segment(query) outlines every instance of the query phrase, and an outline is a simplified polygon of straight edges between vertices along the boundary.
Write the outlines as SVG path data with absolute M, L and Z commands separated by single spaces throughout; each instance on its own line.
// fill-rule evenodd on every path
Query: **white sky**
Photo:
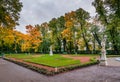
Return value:
M 23 32 L 23 33 L 27 32 L 25 30 L 25 26 L 29 24 L 33 25 L 37 24 L 41 24 L 41 23 L 50 21 L 52 18 L 61 16 L 68 12 L 73 11 L 71 10 L 75 10 L 79 8 L 82 8 L 89 12 L 91 16 L 94 16 L 95 14 L 95 10 L 93 6 L 90 4 L 95 0 L 19 0 L 23 3 L 23 7 L 22 10 L 20 14 L 20 18 L 19 23 L 20 25 L 16 27 L 17 30 Z

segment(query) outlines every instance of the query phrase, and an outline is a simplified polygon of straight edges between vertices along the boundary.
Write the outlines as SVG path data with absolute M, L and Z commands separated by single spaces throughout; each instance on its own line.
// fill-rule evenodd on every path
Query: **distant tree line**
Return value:
M 11 4 L 10 5 L 13 5 L 12 2 L 15 3 L 16 5 L 12 6 L 12 7 L 15 7 L 13 10 L 10 11 L 16 13 L 16 15 L 13 15 L 13 17 L 9 17 L 12 16 L 11 13 L 7 13 L 7 8 L 5 7 L 7 3 L 2 6 L 0 6 L 0 9 L 3 13 L 0 12 L 0 16 L 4 15 L 3 13 L 7 13 L 5 17 L 6 17 L 5 19 L 0 18 L 0 49 L 1 49 L 1 51 L 17 52 L 29 52 L 49 53 L 51 46 L 54 53 L 68 53 L 71 54 L 71 53 L 75 53 L 76 55 L 77 53 L 100 53 L 100 50 L 101 50 L 101 41 L 102 41 L 103 37 L 105 35 L 107 36 L 107 40 L 106 40 L 106 48 L 108 50 L 108 53 L 119 54 L 120 53 L 120 1 L 119 0 L 94 0 L 94 2 L 92 4 L 95 7 L 97 13 L 95 17 L 90 17 L 89 12 L 86 11 L 84 9 L 80 8 L 74 11 L 68 12 L 68 13 L 65 13 L 65 15 L 57 18 L 54 18 L 49 21 L 49 22 L 45 22 L 39 25 L 39 24 L 33 26 L 32 25 L 28 25 L 26 26 L 27 33 L 26 34 L 14 30 L 14 27 L 18 24 L 17 22 L 19 18 L 19 13 L 22 7 L 22 5 L 21 2 L 19 2 L 19 0 L 11 0 Z M 103 30 L 102 28 L 104 27 L 104 31 L 100 31 Z M 0 3 L 2 3 L 2 1 L 0 1 Z M 6 11 L 4 12 L 4 8 Z M 13 22 L 10 21 L 12 20 Z

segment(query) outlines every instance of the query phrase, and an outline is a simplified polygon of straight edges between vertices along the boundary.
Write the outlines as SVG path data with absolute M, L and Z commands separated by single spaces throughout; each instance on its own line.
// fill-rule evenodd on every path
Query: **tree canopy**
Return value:
M 103 24 L 106 29 L 107 34 L 110 42 L 111 42 L 113 47 L 115 51 L 115 53 L 119 53 L 120 43 L 120 0 L 94 0 L 93 4 L 96 9 L 97 14 L 98 18 L 101 22 L 101 24 Z
M 57 53 L 63 53 L 61 52 L 70 53 L 76 53 L 80 51 L 85 51 L 86 53 L 90 53 L 94 51 L 100 51 L 101 47 L 102 38 L 103 34 L 108 36 L 107 38 L 106 45 L 107 50 L 114 50 L 116 54 L 118 54 L 120 50 L 119 51 L 120 45 L 120 1 L 118 0 L 96 0 L 92 3 L 95 8 L 97 13 L 95 17 L 91 19 L 89 12 L 88 12 L 81 8 L 77 9 L 78 10 L 68 12 L 64 14 L 64 15 L 57 18 L 52 18 L 49 22 L 45 22 L 41 24 L 34 25 L 27 25 L 26 27 L 27 33 L 25 34 L 22 33 L 12 29 L 18 24 L 19 14 L 21 10 L 22 6 L 22 3 L 18 0 L 1 0 L 0 3 L 1 3 L 0 8 L 0 35 L 1 33 L 0 40 L 0 49 L 1 47 L 3 51 L 8 50 L 18 52 L 38 52 L 47 53 L 51 50 L 50 49 Z M 101 32 L 100 28 L 105 27 L 105 32 Z M 3 28 L 3 27 L 7 27 L 8 28 Z
M 21 4 L 20 0 L 0 0 L 0 5 L 1 3 L 0 8 L 0 26 L 10 28 L 16 27 L 14 26 L 18 25 L 18 21 L 20 17 L 18 16 L 20 16 L 20 12 L 22 7 L 22 2 Z

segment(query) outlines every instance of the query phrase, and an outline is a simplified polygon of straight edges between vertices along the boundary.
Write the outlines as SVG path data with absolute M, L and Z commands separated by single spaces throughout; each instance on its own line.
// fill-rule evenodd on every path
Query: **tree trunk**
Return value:
M 64 53 L 65 51 L 66 53 L 66 39 L 64 37 L 63 42 Z
M 61 41 L 57 36 L 58 48 L 59 53 L 61 53 Z
M 93 44 L 93 55 L 95 52 L 96 48 L 95 44 L 96 46 L 95 42 L 95 38 L 94 37 Z
M 94 37 L 94 40 L 95 38 L 98 43 L 100 47 L 101 48 L 102 48 L 100 39 L 99 38 L 96 32 L 94 33 L 92 33 Z
M 85 44 L 87 53 L 90 53 L 90 50 L 88 42 L 86 38 L 85 39 L 85 35 L 83 31 L 84 29 L 83 28 L 83 24 L 81 24 L 82 37 L 83 37 Z
M 71 55 L 72 49 L 72 42 L 70 41 L 69 50 Z
M 89 45 L 85 37 L 84 33 L 82 33 L 83 38 L 86 46 L 86 51 L 89 53 L 90 52 Z

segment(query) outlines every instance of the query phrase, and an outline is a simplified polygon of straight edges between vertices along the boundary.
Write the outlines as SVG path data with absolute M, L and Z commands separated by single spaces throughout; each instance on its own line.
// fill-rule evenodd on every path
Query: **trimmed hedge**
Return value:
M 47 69 L 41 68 L 27 64 L 23 63 L 24 62 L 20 62 L 7 58 L 3 58 L 6 60 L 14 63 L 27 68 L 37 72 L 45 75 L 50 76 L 61 73 L 65 72 L 76 69 L 89 66 L 94 65 L 99 63 L 99 61 L 91 61 L 87 63 L 83 64 L 75 65 L 58 68 L 54 68 L 57 70 L 53 71 L 48 71 Z
M 49 71 L 43 68 L 39 68 L 28 64 L 22 63 L 24 62 L 20 62 L 7 58 L 3 58 L 6 60 L 12 62 L 21 66 L 25 67 L 34 71 L 36 71 L 42 74 L 49 75 L 54 75 L 51 73 L 54 73 L 54 71 Z
M 60 73 L 66 71 L 68 71 L 80 68 L 86 67 L 97 64 L 100 62 L 98 61 L 93 61 L 83 64 L 70 66 L 60 69 L 59 70 Z

